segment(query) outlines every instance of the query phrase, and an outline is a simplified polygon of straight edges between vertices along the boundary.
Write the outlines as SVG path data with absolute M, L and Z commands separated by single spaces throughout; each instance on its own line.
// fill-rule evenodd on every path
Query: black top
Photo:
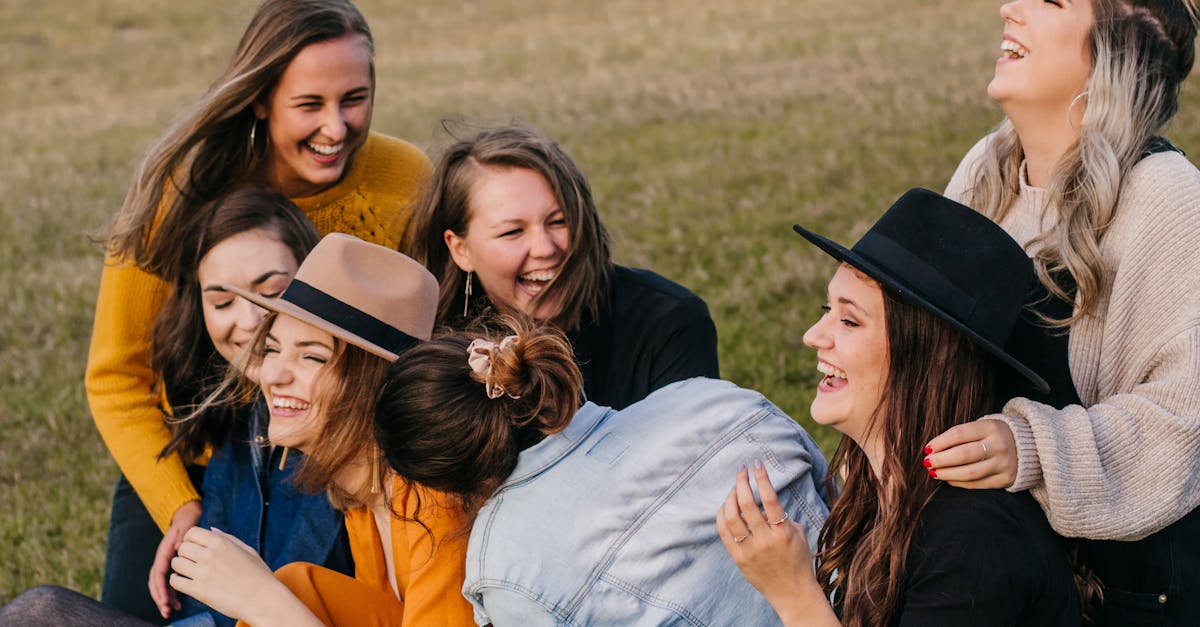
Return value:
M 899 612 L 893 626 L 969 625 L 973 627 L 1026 625 L 1077 626 L 1081 621 L 1073 577 L 1061 539 L 1053 534 L 1040 508 L 1027 493 L 1014 494 L 999 490 L 964 490 L 947 485 L 940 488 L 922 512 L 907 555 L 905 586 Z
M 583 319 L 579 329 L 568 334 L 583 376 L 587 400 L 619 410 L 642 399 L 651 392 L 667 384 L 696 376 L 719 378 L 716 330 L 704 301 L 683 287 L 649 270 L 614 266 L 607 314 L 603 320 Z

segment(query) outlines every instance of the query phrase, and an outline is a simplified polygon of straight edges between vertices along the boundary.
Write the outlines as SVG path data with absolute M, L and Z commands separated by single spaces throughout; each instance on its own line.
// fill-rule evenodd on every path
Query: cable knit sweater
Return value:
M 1114 220 L 1099 244 L 1107 276 L 1096 313 L 1079 321 L 1069 329 L 1069 362 L 1073 381 L 1085 406 L 1069 406 L 1060 410 L 1019 397 L 1008 402 L 998 417 L 1011 427 L 1018 446 L 1018 473 L 1011 491 L 1029 489 L 1045 511 L 1053 527 L 1064 536 L 1114 540 L 1138 540 L 1173 523 L 1200 504 L 1200 172 L 1178 152 L 1163 152 L 1143 158 L 1124 179 Z M 1018 201 L 1000 225 L 1024 245 L 1055 221 L 1057 208 L 1047 205 L 1046 190 L 1029 186 L 1023 179 Z M 946 195 L 970 205 L 973 171 L 989 138 L 985 137 L 968 153 L 948 185 Z
M 157 378 L 151 367 L 153 324 L 169 293 L 169 285 L 160 278 L 110 257 L 106 260 L 101 277 L 85 379 L 88 401 L 95 422 L 110 452 L 160 528 L 165 530 L 178 507 L 200 497 L 185 471 L 184 461 L 177 453 L 159 461 L 156 457 L 171 437 L 154 389 Z M 341 182 L 315 196 L 291 199 L 313 222 L 320 234 L 343 232 L 396 249 L 413 207 L 433 170 L 428 159 L 418 148 L 404 141 L 371 132 Z

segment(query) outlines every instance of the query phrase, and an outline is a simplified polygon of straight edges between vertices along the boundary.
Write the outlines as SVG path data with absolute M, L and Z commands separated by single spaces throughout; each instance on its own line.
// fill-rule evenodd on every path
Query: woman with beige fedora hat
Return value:
M 160 459 L 158 455 L 171 436 L 154 387 L 159 375 L 152 362 L 151 338 L 154 321 L 179 275 L 179 240 L 205 216 L 205 204 L 244 183 L 260 181 L 293 201 L 321 233 L 344 232 L 395 248 L 412 205 L 424 189 L 431 168 L 427 157 L 413 144 L 370 130 L 376 87 L 373 36 L 365 18 L 350 0 L 264 0 L 249 21 L 227 67 L 201 98 L 147 151 L 106 240 L 108 255 L 101 274 L 85 380 L 88 404 L 95 424 L 121 471 L 114 496 L 102 597 L 105 602 L 150 620 L 162 618 L 144 587 L 160 533 L 175 543 L 201 516 L 199 479 L 205 459 L 176 451 Z
M 373 408 L 384 373 L 400 352 L 430 336 L 436 311 L 437 282 L 420 264 L 395 251 L 342 234 L 331 234 L 320 240 L 280 299 L 270 299 L 229 285 L 227 289 L 270 311 L 252 342 L 247 371 L 257 372 L 257 381 L 242 375 L 231 377 L 209 404 L 234 401 L 260 388 L 270 409 L 269 438 L 274 445 L 296 448 L 307 455 L 295 478 L 300 486 L 327 491 L 335 507 L 344 510 L 355 567 L 354 579 L 311 564 L 297 563 L 283 567 L 275 576 L 245 545 L 217 529 L 192 528 L 172 562 L 171 586 L 226 614 L 254 624 L 360 624 L 373 615 L 381 624 L 460 625 L 471 622 L 470 608 L 461 595 L 467 527 L 462 513 L 436 492 L 394 479 L 373 439 Z

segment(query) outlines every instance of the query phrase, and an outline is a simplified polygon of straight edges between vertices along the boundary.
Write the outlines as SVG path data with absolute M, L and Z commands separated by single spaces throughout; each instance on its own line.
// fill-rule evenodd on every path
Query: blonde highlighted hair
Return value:
M 1053 297 L 1075 303 L 1074 313 L 1067 319 L 1049 321 L 1053 326 L 1065 327 L 1095 312 L 1108 277 L 1100 255 L 1100 243 L 1113 219 L 1124 179 L 1145 153 L 1146 145 L 1177 112 L 1180 84 L 1192 69 L 1198 14 L 1195 0 L 1093 0 L 1095 22 L 1089 40 L 1093 69 L 1082 97 L 1087 101 L 1078 139 L 1056 165 L 1047 190 L 1047 204 L 1057 208 L 1059 217 L 1054 227 L 1029 244 L 1038 250 L 1034 258 L 1038 276 Z M 1004 219 L 1020 194 L 1020 169 L 1024 153 L 1011 120 L 1006 119 L 994 130 L 963 201 L 997 221 Z M 1054 277 L 1068 272 L 1078 293 Z

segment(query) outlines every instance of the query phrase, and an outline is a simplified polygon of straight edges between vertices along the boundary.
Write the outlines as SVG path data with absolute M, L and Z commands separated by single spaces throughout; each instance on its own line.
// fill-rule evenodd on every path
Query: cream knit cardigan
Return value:
M 1070 373 L 1084 406 L 1069 406 L 1061 410 L 1020 397 L 1007 402 L 998 418 L 1009 424 L 1016 438 L 1019 470 L 1011 491 L 1030 489 L 1055 529 L 1063 536 L 1136 541 L 1180 519 L 1200 504 L 1200 172 L 1179 152 L 1163 152 L 1146 157 L 1133 168 L 1122 185 L 1115 218 L 1101 242 L 1101 254 L 1108 273 L 1097 312 L 1071 326 L 1069 342 Z M 1020 198 L 1000 225 L 1024 246 L 1057 218 L 1057 209 L 1046 205 L 1046 190 L 1029 186 L 1022 180 Z M 946 195 L 970 205 L 973 171 L 990 136 L 977 143 L 962 161 L 946 189 Z

